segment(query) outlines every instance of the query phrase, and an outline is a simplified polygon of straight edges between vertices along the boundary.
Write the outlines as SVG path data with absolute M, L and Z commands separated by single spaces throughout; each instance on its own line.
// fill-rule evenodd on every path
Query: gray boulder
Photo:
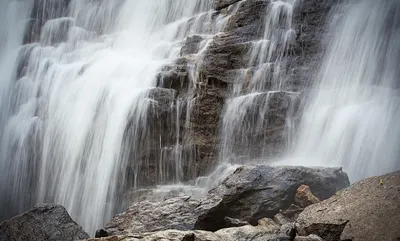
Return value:
M 108 241 L 149 241 L 158 240 L 181 241 L 231 241 L 235 240 L 246 241 L 288 241 L 292 240 L 290 237 L 280 232 L 278 225 L 272 222 L 262 222 L 257 226 L 253 226 L 249 225 L 238 227 L 222 229 L 216 232 L 203 231 L 197 230 L 193 231 L 167 230 L 155 232 L 134 234 L 132 233 L 116 236 L 111 236 L 100 239 L 90 240 L 93 241 L 97 240 Z
M 273 167 L 265 165 L 251 165 L 240 167 L 217 187 L 209 192 L 206 198 L 200 200 L 187 196 L 175 197 L 157 201 L 146 200 L 137 202 L 132 205 L 123 213 L 116 216 L 105 226 L 104 231 L 109 235 L 125 235 L 131 233 L 138 233 L 151 232 L 171 229 L 182 230 L 200 230 L 215 231 L 226 228 L 246 225 L 246 221 L 253 225 L 257 225 L 260 219 L 265 217 L 272 218 L 279 212 L 287 208 L 293 203 L 297 188 L 303 184 L 308 185 L 315 195 L 322 200 L 326 199 L 333 195 L 336 191 L 348 186 L 349 182 L 347 176 L 341 169 L 331 168 L 316 169 L 301 167 Z M 290 228 L 284 232 L 291 233 Z
M 224 8 L 228 7 L 233 4 L 242 0 L 215 0 L 215 8 L 216 10 L 220 10 Z
M 43 204 L 37 206 L 33 209 L 25 213 L 12 218 L 12 219 L 0 223 L 0 241 L 57 241 L 69 241 L 89 238 L 89 236 L 78 224 L 73 221 L 64 207 L 54 204 Z
M 320 203 L 309 206 L 299 215 L 296 225 L 301 232 L 308 234 L 315 234 L 327 241 L 351 240 L 356 241 L 372 241 L 376 240 L 383 241 L 389 241 L 400 240 L 400 171 L 385 175 L 366 179 L 354 184 L 350 187 L 337 193 L 336 195 Z
M 273 218 L 274 215 L 287 208 L 293 203 L 297 188 L 303 184 L 309 186 L 312 192 L 321 200 L 327 199 L 333 195 L 339 190 L 349 186 L 349 181 L 347 175 L 339 168 L 318 168 L 320 169 L 302 167 L 286 166 L 275 167 L 266 165 L 250 165 L 240 167 L 231 175 L 223 181 L 223 183 L 209 192 L 208 199 L 213 200 L 217 200 L 204 214 L 200 216 L 196 224 L 196 229 L 209 230 L 213 231 L 223 228 L 223 218 L 227 216 L 247 221 L 251 224 L 257 223 L 259 219 L 266 217 Z
M 157 201 L 147 200 L 135 203 L 128 208 L 125 212 L 117 215 L 105 226 L 104 230 L 108 236 L 115 235 L 122 235 L 132 233 L 141 233 L 158 231 L 171 229 L 180 230 L 190 230 L 194 229 L 195 224 L 199 215 L 204 212 L 203 209 L 197 207 L 206 207 L 206 205 L 201 205 L 201 202 L 188 196 L 183 196 L 166 199 L 162 201 Z

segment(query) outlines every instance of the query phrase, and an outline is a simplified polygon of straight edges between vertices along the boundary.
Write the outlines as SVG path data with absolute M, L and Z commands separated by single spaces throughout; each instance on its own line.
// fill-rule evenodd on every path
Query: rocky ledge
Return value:
M 118 215 L 102 231 L 102 235 L 109 236 L 91 240 L 123 240 L 127 241 L 140 240 L 175 240 L 179 241 L 198 240 L 262 240 L 279 241 L 283 240 L 306 241 L 400 241 L 400 171 L 366 179 L 347 187 L 349 183 L 347 176 L 341 169 L 329 168 L 316 169 L 300 167 L 273 167 L 262 165 L 250 165 L 239 168 L 216 188 L 210 191 L 205 199 L 197 200 L 190 197 L 177 197 L 154 203 L 144 201 L 133 204 L 126 212 Z
M 38 206 L 24 214 L 15 217 L 0 224 L 0 241 L 27 240 L 53 240 L 128 241 L 172 240 L 179 241 L 230 241 L 234 240 L 249 241 L 265 240 L 276 241 L 391 241 L 400 240 L 400 171 L 366 179 L 349 186 L 348 176 L 339 168 L 315 168 L 257 165 L 246 165 L 238 168 L 215 188 L 209 191 L 206 197 L 199 199 L 188 196 L 171 197 L 156 201 L 144 200 L 135 202 L 123 213 L 117 215 L 102 229 L 97 231 L 96 238 L 91 239 L 70 217 L 63 207 L 52 204 Z

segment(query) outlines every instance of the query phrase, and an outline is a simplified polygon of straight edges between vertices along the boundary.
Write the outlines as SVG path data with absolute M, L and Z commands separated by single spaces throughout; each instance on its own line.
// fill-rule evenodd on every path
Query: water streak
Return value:
M 192 60 L 199 62 L 213 37 L 224 27 L 229 16 L 220 14 L 217 19 L 210 0 L 133 1 L 129 0 L 103 1 L 82 0 L 62 1 L 36 1 L 31 12 L 29 6 L 22 6 L 20 1 L 8 1 L 8 7 L 1 9 L 1 23 L 14 23 L 10 26 L 0 25 L 0 46 L 1 100 L 0 193 L 0 207 L 8 207 L 0 210 L 1 218 L 9 217 L 30 208 L 38 202 L 55 202 L 65 206 L 73 218 L 92 234 L 122 208 L 122 193 L 131 187 L 138 188 L 144 183 L 154 184 L 178 183 L 183 179 L 182 159 L 194 159 L 189 137 L 180 130 L 181 122 L 189 119 L 194 100 L 190 93 L 186 98 L 176 99 L 174 89 L 154 88 L 160 84 L 159 75 L 165 66 L 173 64 L 180 56 L 187 37 L 198 36 L 202 38 L 199 51 L 192 54 Z M 193 66 L 190 75 L 192 93 L 198 74 L 198 67 Z M 160 118 L 166 117 L 167 126 L 160 125 Z M 27 24 L 29 28 L 28 34 L 23 33 Z M 158 116 L 159 112 L 168 113 L 162 117 Z M 33 19 L 27 22 L 30 12 Z
M 316 82 L 316 86 L 302 119 L 299 135 L 295 140 L 297 144 L 291 156 L 291 164 L 334 166 L 343 166 L 345 170 L 353 181 L 373 175 L 377 175 L 392 171 L 400 168 L 400 125 L 397 123 L 400 117 L 400 68 L 400 2 L 393 0 L 387 1 L 363 1 L 353 4 L 343 5 L 335 11 L 343 14 L 341 20 L 331 28 L 332 37 L 327 40 L 328 49 Z

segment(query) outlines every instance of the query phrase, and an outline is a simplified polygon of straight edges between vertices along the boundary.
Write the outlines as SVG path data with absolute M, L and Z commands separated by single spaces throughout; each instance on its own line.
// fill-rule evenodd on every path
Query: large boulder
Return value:
M 274 167 L 266 165 L 250 165 L 240 167 L 217 187 L 209 192 L 206 198 L 200 200 L 186 196 L 169 198 L 159 201 L 146 200 L 137 202 L 130 206 L 125 212 L 118 215 L 109 222 L 104 229 L 104 233 L 111 235 L 151 232 L 171 229 L 182 230 L 192 230 L 197 229 L 201 230 L 214 231 L 225 228 L 244 225 L 247 221 L 253 225 L 257 225 L 259 220 L 266 217 L 272 218 L 282 210 L 286 209 L 293 203 L 297 188 L 303 184 L 308 185 L 313 192 L 319 199 L 324 200 L 335 194 L 336 191 L 349 186 L 348 176 L 339 168 L 323 168 L 319 169 L 302 167 Z
M 59 205 L 51 204 L 43 204 L 37 206 L 33 209 L 25 213 L 12 218 L 12 219 L 0 223 L 0 241 L 44 241 L 42 240 L 51 241 L 68 241 L 89 238 L 89 235 L 76 223 L 72 220 L 65 208 Z
M 246 241 L 289 241 L 293 239 L 281 231 L 278 224 L 268 222 L 264 223 L 260 222 L 260 224 L 256 226 L 249 225 L 238 227 L 222 229 L 216 232 L 203 231 L 199 230 L 192 231 L 170 230 L 165 230 L 156 232 L 142 233 L 130 233 L 123 235 L 105 237 L 98 239 L 91 239 L 91 241 L 99 240 L 106 241 L 148 241 L 159 240 L 182 241 L 231 241 L 235 240 Z
M 117 215 L 105 226 L 104 231 L 109 235 L 119 235 L 133 233 L 141 233 L 172 229 L 181 230 L 190 230 L 194 229 L 198 216 L 202 213 L 202 209 L 197 209 L 201 203 L 200 201 L 188 196 L 183 196 L 166 199 L 162 201 L 147 200 L 135 203 L 128 208 L 125 212 Z
M 234 173 L 224 180 L 222 184 L 209 192 L 208 199 L 218 200 L 213 207 L 207 209 L 206 213 L 200 216 L 196 226 L 197 229 L 201 229 L 214 231 L 223 228 L 223 218 L 227 216 L 247 221 L 252 224 L 256 224 L 259 219 L 266 217 L 273 218 L 274 215 L 287 208 L 293 203 L 297 188 L 303 184 L 309 186 L 313 193 L 321 200 L 327 199 L 333 195 L 339 190 L 349 186 L 349 180 L 346 173 L 343 172 L 341 168 L 312 168 L 288 166 L 280 166 L 276 167 L 265 165 L 246 165 L 238 168 Z
M 337 193 L 336 195 L 320 203 L 309 206 L 300 214 L 297 220 L 300 232 L 305 232 L 305 234 L 315 234 L 327 241 L 352 240 L 353 241 L 389 241 L 400 240 L 400 171 L 385 175 L 366 179 L 354 184 L 350 187 Z

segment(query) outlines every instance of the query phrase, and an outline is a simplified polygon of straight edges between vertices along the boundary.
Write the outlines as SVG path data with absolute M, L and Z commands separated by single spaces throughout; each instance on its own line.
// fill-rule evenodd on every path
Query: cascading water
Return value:
M 247 1 L 240 1 L 217 13 L 212 10 L 212 0 L 111 0 L 107 1 L 79 0 L 35 0 L 32 5 L 16 0 L 7 0 L 0 10 L 0 194 L 0 219 L 4 219 L 30 208 L 38 202 L 54 202 L 64 205 L 79 224 L 92 233 L 122 208 L 122 197 L 130 187 L 140 188 L 142 183 L 163 184 L 155 193 L 161 197 L 175 191 L 199 195 L 236 169 L 228 163 L 242 163 L 254 159 L 274 156 L 283 145 L 282 137 L 274 134 L 283 132 L 285 125 L 291 132 L 294 126 L 290 116 L 300 95 L 290 82 L 289 63 L 296 34 L 292 28 L 292 18 L 295 0 L 274 0 L 262 2 L 267 6 L 261 39 L 251 42 L 246 68 L 235 70 L 237 75 L 222 118 L 220 165 L 210 176 L 198 178 L 194 186 L 181 185 L 185 171 L 182 164 L 196 161 L 190 123 L 191 113 L 197 98 L 195 91 L 203 58 L 215 35 L 224 30 L 230 17 Z M 380 1 L 369 0 L 352 5 L 345 11 L 341 21 L 333 30 L 335 38 L 329 40 L 329 46 L 314 94 L 305 110 L 298 137 L 289 140 L 296 147 L 286 164 L 343 166 L 353 180 L 400 168 L 399 160 L 400 127 L 395 123 L 399 116 L 399 83 L 400 45 L 396 43 L 400 31 L 399 2 L 394 0 Z M 177 62 L 187 63 L 190 81 L 186 96 L 182 97 L 175 90 L 162 88 L 169 79 L 162 74 L 175 71 Z M 185 49 L 190 41 L 198 42 L 197 50 Z M 269 116 L 273 112 L 279 116 Z
M 161 146 L 162 135 L 152 125 L 149 116 L 152 108 L 159 103 L 153 97 L 160 95 L 174 95 L 173 90 L 156 90 L 157 77 L 163 66 L 174 62 L 179 56 L 185 38 L 195 34 L 202 36 L 201 49 L 206 48 L 213 35 L 222 29 L 227 19 L 214 19 L 210 0 L 132 1 L 128 0 L 104 1 L 78 0 L 69 1 L 36 1 L 32 11 L 38 18 L 36 24 L 43 25 L 39 30 L 31 27 L 33 34 L 40 32 L 40 37 L 24 37 L 24 31 L 30 11 L 29 6 L 22 6 L 22 2 L 9 0 L 7 8 L 2 8 L 1 12 L 0 39 L 1 102 L 0 193 L 1 218 L 9 217 L 30 208 L 37 202 L 55 202 L 64 205 L 73 217 L 88 231 L 92 232 L 103 225 L 117 211 L 121 193 L 128 183 L 135 187 L 148 173 L 142 171 L 154 155 L 154 135 Z M 154 168 L 160 182 L 178 182 L 182 179 L 181 152 L 182 146 L 178 123 L 166 131 L 176 132 L 173 151 L 175 162 L 167 165 L 163 153 L 159 153 L 160 163 Z M 172 119 L 178 122 L 182 106 L 172 102 Z M 67 7 L 62 11 L 48 12 L 52 3 Z M 192 68 L 191 80 L 196 81 L 196 68 Z M 186 115 L 190 115 L 191 104 L 187 104 Z M 201 59 L 201 51 L 193 56 Z M 19 48 L 24 38 L 27 44 Z M 127 173 L 128 168 L 134 173 Z
M 345 171 L 349 173 L 351 180 L 355 181 L 368 176 L 377 175 L 395 170 L 400 169 L 400 126 L 397 122 L 400 118 L 400 43 L 400 2 L 396 0 L 378 1 L 369 0 L 342 6 L 339 12 L 344 13 L 332 28 L 333 38 L 328 39 L 328 50 L 319 74 L 313 96 L 305 110 L 300 127 L 299 136 L 295 141 L 297 144 L 290 158 L 289 164 L 333 166 L 343 166 Z
M 2 3 L 2 7 L 0 9 L 0 86 L 0 136 L 5 132 L 8 125 L 8 119 L 12 113 L 10 106 L 12 105 L 11 94 L 8 90 L 13 89 L 15 75 L 15 71 L 13 71 L 16 65 L 19 48 L 23 41 L 22 37 L 25 31 L 26 20 L 29 14 L 31 6 L 29 4 L 13 0 L 9 0 Z M 7 181 L 7 173 L 11 171 L 7 167 L 5 161 L 6 156 L 4 150 L 0 147 L 0 190 L 2 191 L 5 184 L 16 186 L 20 185 L 20 182 L 29 183 L 28 177 L 26 176 L 27 179 L 18 181 L 14 180 L 11 184 Z M 8 193 L 2 192 L 2 198 L 0 198 L 0 206 L 6 207 L 1 201 L 5 195 L 16 195 L 12 192 Z M 0 146 L 5 146 L 7 141 L 0 138 Z M 20 123 L 19 126 L 21 131 L 23 131 L 25 123 Z M 27 201 L 23 201 L 18 204 L 19 207 L 23 206 Z M 28 191 L 29 187 L 20 187 L 18 188 Z M 3 217 L 3 211 L 0 211 L 0 221 Z M 25 200 L 29 199 L 29 195 L 25 193 L 26 197 Z
M 226 108 L 222 123 L 222 130 L 221 134 L 222 142 L 220 158 L 222 162 L 226 162 L 243 163 L 255 158 L 263 158 L 271 153 L 271 149 L 265 149 L 266 143 L 270 141 L 271 136 L 267 131 L 270 119 L 268 115 L 274 98 L 280 95 L 290 98 L 295 98 L 297 94 L 286 90 L 287 57 L 290 53 L 291 45 L 295 38 L 295 33 L 292 27 L 292 17 L 295 0 L 289 1 L 271 1 L 266 12 L 263 26 L 265 26 L 264 33 L 262 39 L 252 42 L 249 54 L 250 58 L 248 64 L 249 68 L 237 71 L 237 77 L 233 85 L 231 98 L 227 100 Z

